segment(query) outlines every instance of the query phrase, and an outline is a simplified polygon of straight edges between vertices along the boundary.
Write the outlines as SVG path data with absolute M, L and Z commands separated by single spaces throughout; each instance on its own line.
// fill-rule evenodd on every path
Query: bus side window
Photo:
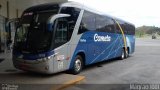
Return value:
M 79 29 L 78 34 L 81 34 L 88 31 L 92 31 L 96 30 L 95 25 L 95 14 L 92 13 L 87 11 L 84 11 L 83 15 Z
M 115 26 L 116 26 L 115 33 L 117 33 L 117 34 L 121 34 L 121 31 L 119 25 L 117 24 L 117 22 L 120 24 L 120 22 L 118 20 L 115 21 Z M 117 21 L 117 22 L 116 22 Z
M 64 44 L 68 41 L 67 38 L 67 32 L 68 26 L 66 18 L 59 18 L 54 22 L 58 23 L 56 25 L 55 31 L 56 29 L 55 34 L 55 47 L 57 47 Z
M 104 16 L 100 15 L 96 15 L 96 30 L 100 32 L 105 32 L 107 28 L 108 29 L 110 28 L 107 26 L 106 19 Z
M 76 24 L 77 20 L 79 16 L 79 14 L 81 10 L 77 8 L 71 7 L 63 7 L 60 12 L 60 13 L 65 14 L 70 14 L 71 15 L 68 19 L 67 17 L 68 23 L 68 33 L 67 31 L 68 36 L 68 40 L 70 40 L 71 37 Z
M 113 20 L 114 19 L 112 19 L 108 17 L 106 19 L 107 26 L 105 26 L 109 28 L 106 29 L 106 32 L 111 33 L 115 33 L 115 24 Z
M 96 27 L 97 31 L 102 32 L 114 33 L 115 32 L 115 28 L 114 21 L 110 18 L 105 16 L 97 15 L 96 18 Z

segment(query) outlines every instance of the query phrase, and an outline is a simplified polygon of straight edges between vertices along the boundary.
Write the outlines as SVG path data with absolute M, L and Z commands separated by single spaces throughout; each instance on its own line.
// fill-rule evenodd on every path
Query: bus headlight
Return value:
M 47 57 L 45 58 L 48 59 L 48 60 L 52 58 L 52 56 Z
M 51 56 L 43 58 L 40 59 L 36 59 L 38 60 L 36 61 L 43 62 L 47 61 L 51 59 Z

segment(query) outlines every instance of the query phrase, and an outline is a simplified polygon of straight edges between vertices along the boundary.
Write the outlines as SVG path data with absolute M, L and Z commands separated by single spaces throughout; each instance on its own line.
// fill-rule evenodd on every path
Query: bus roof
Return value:
M 57 8 L 59 8 L 59 4 L 55 3 L 45 3 L 47 4 L 42 4 L 34 6 L 28 8 L 23 12 L 34 12 L 38 11 L 51 10 Z
M 133 25 L 135 25 L 131 23 L 126 21 L 113 16 L 107 14 L 103 12 L 98 11 L 90 8 L 82 4 L 76 2 L 70 1 L 71 2 L 62 3 L 61 6 L 64 7 L 74 7 L 86 10 L 94 13 L 106 16 L 114 19 L 128 23 Z
M 34 6 L 31 7 L 25 10 L 24 12 L 32 12 L 39 11 L 50 10 L 61 7 L 74 7 L 86 10 L 94 13 L 106 16 L 114 19 L 128 23 L 133 25 L 135 25 L 131 23 L 123 20 L 116 17 L 111 16 L 103 12 L 98 11 L 90 8 L 82 4 L 76 2 L 70 1 L 66 2 L 63 2 L 49 3 L 42 4 Z

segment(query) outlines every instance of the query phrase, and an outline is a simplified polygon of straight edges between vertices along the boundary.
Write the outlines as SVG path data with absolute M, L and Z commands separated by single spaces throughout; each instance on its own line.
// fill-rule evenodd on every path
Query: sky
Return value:
M 160 27 L 160 10 L 159 8 L 160 4 L 160 0 L 70 0 L 68 1 L 73 1 L 81 3 L 87 6 L 97 10 L 105 13 L 109 15 L 114 16 L 129 22 L 133 23 L 137 27 L 145 25 L 148 26 L 153 26 Z

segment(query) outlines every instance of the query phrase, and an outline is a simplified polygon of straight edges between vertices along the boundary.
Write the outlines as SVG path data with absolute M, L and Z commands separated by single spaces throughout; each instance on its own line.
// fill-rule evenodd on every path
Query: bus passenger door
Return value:
M 66 70 L 68 67 L 69 61 L 68 63 L 69 59 L 68 61 L 69 57 L 68 58 L 70 50 L 68 47 L 69 43 L 67 42 L 69 41 L 68 38 L 68 22 L 67 17 L 62 17 L 57 19 L 56 19 L 54 23 L 54 32 L 53 30 L 54 34 L 54 38 L 53 40 L 54 44 L 53 44 L 55 56 L 54 57 L 53 64 L 53 68 L 54 72 L 57 72 Z

